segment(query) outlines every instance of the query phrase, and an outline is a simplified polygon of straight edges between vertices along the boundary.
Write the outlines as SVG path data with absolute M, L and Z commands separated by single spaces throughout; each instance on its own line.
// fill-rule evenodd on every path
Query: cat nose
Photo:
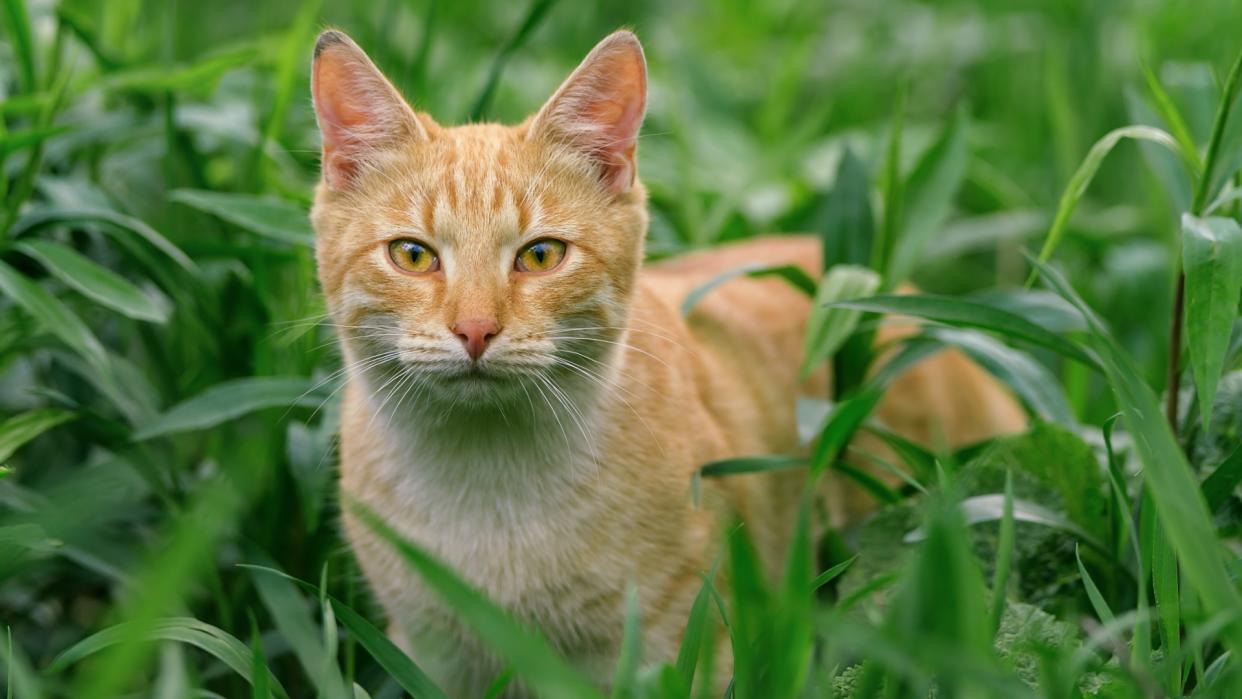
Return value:
M 462 342 L 471 359 L 477 361 L 482 355 L 491 339 L 500 332 L 500 328 L 496 321 L 491 319 L 469 319 L 455 322 L 451 330 Z

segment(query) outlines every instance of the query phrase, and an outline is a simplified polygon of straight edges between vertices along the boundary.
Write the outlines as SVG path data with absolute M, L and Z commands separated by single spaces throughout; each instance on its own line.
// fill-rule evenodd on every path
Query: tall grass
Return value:
M 621 24 L 638 29 L 652 64 L 652 110 L 639 150 L 652 201 L 651 258 L 778 229 L 817 232 L 830 268 L 817 280 L 789 268 L 739 268 L 690 295 L 684 310 L 736 275 L 777 275 L 816 299 L 803 370 L 831 361 L 837 376 L 833 396 L 807 396 L 797 407 L 810 458 L 763 454 L 703 466 L 698 479 L 782 468 L 805 468 L 809 488 L 830 469 L 859 482 L 884 506 L 866 521 L 816 542 L 817 557 L 793 556 L 778 580 L 762 576 L 744 526 L 733 531 L 694 603 L 676 659 L 644 658 L 636 596 L 626 606 L 623 649 L 611 687 L 596 688 L 530 629 L 362 508 L 357 513 L 508 663 L 490 694 L 521 684 L 544 696 L 706 697 L 725 642 L 731 644 L 733 697 L 906 696 L 1158 697 L 1242 695 L 1242 604 L 1238 588 L 1242 468 L 1242 227 L 1241 7 L 1225 0 L 1194 3 L 783 3 L 621 4 L 412 2 L 212 4 L 134 0 L 0 0 L 0 624 L 6 697 L 443 697 L 433 679 L 392 644 L 340 535 L 333 472 L 339 361 L 315 283 L 307 210 L 318 150 L 305 90 L 310 41 L 321 24 L 341 25 L 359 39 L 418 106 L 445 120 L 518 117 L 535 108 L 595 40 Z M 947 346 L 961 349 L 1010 387 L 1032 418 L 1030 432 L 953 451 L 907 442 L 869 413 L 902 367 Z M 871 342 L 882 313 L 921 319 L 878 372 Z M 851 438 L 861 429 L 886 442 L 894 462 L 860 451 Z M 810 538 L 815 508 L 805 501 L 796 536 Z M 929 292 L 911 297 L 889 293 L 910 279 Z

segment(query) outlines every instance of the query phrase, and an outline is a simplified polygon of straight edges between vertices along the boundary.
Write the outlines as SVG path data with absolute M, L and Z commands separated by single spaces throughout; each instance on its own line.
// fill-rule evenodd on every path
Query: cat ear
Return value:
M 618 31 L 607 37 L 597 45 L 536 115 L 530 127 L 529 136 L 565 144 L 591 159 L 598 170 L 601 182 L 613 195 L 629 191 L 635 177 L 635 154 L 637 137 L 644 116 L 646 101 L 646 66 L 642 48 L 636 36 L 628 31 Z
M 356 175 L 378 155 L 404 141 L 428 139 L 428 135 L 411 108 L 361 49 L 348 37 L 339 31 L 327 30 L 320 34 L 315 46 L 312 73 L 312 92 L 314 107 L 322 138 L 322 168 L 324 180 L 334 189 L 346 189 L 354 182 Z

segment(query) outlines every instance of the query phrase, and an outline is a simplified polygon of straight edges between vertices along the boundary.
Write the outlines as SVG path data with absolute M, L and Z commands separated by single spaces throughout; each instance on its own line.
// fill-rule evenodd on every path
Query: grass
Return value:
M 0 636 L 5 697 L 441 697 L 441 689 L 382 634 L 384 622 L 340 536 L 333 464 L 339 362 L 316 285 L 307 209 L 317 172 L 317 140 L 306 91 L 310 44 L 321 25 L 341 26 L 364 44 L 414 103 L 444 121 L 520 118 L 534 109 L 599 37 L 622 25 L 643 37 L 652 73 L 651 110 L 641 143 L 641 173 L 651 192 L 651 258 L 776 230 L 817 232 L 833 268 L 818 281 L 789 268 L 740 268 L 725 276 L 776 275 L 818 300 L 803 367 L 832 362 L 836 393 L 799 402 L 799 427 L 814 445 L 808 460 L 761 454 L 705 465 L 699 477 L 804 467 L 810 484 L 830 468 L 858 481 L 886 505 L 867 521 L 818 541 L 819 558 L 794 556 L 776 581 L 759 574 L 753 547 L 739 528 L 703 580 L 678 657 L 666 664 L 643 662 L 636 596 L 627 605 L 624 646 L 609 693 L 615 697 L 706 697 L 723 639 L 734 657 L 733 697 L 1210 697 L 1242 696 L 1242 560 L 1242 321 L 1242 174 L 1242 7 L 1226 0 L 1193 3 L 941 2 L 602 4 L 405 1 L 193 3 L 140 0 L 0 1 Z M 963 350 L 1012 388 L 1034 421 L 1029 433 L 952 451 L 906 442 L 869 418 L 898 368 L 949 345 Z M 507 663 L 491 695 L 521 682 L 544 696 L 602 696 L 539 636 L 363 510 L 358 513 Z M 922 319 L 884 371 L 868 372 L 880 313 Z M 884 440 L 898 459 L 881 461 L 850 443 L 858 429 Z M 868 460 L 903 484 L 894 488 L 857 467 Z M 810 537 L 813 510 L 804 502 L 797 536 Z M 908 280 L 927 291 L 915 297 L 888 293 Z

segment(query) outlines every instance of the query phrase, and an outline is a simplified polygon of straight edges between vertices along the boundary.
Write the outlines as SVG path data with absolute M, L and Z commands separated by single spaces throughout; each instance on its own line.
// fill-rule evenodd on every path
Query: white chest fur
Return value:
M 347 432 L 343 440 L 343 494 L 370 508 L 407 538 L 451 567 L 456 573 L 520 619 L 538 626 L 553 644 L 589 663 L 593 656 L 609 657 L 621 631 L 599 623 L 600 617 L 620 619 L 624 587 L 634 574 L 633 565 L 615 539 L 626 529 L 620 503 L 608 497 L 612 469 L 596 457 L 599 424 L 585 411 L 564 432 L 531 414 L 520 424 L 495 416 L 453 420 L 409 414 L 373 418 L 364 414 L 371 405 L 365 399 L 346 403 L 346 424 L 369 426 L 368 432 Z M 348 530 L 360 562 L 396 628 L 418 660 L 437 668 L 446 681 L 498 670 L 467 629 L 396 553 L 359 523 L 347 518 Z

